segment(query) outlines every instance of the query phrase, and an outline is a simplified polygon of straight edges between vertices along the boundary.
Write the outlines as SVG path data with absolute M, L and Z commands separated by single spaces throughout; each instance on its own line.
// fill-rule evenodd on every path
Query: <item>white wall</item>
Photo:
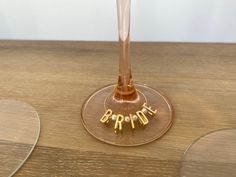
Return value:
M 116 0 L 0 0 L 0 39 L 13 39 L 72 40 L 117 40 Z M 236 42 L 236 0 L 132 0 L 132 40 L 139 41 L 174 41 L 197 42 Z

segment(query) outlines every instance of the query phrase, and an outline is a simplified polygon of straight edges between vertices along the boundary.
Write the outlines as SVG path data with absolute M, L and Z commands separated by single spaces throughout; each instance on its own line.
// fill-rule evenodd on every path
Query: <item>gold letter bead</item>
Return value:
M 100 120 L 100 122 L 104 123 L 108 123 L 110 118 L 112 114 L 112 110 L 110 109 L 108 109 L 105 114 L 104 114 Z
M 120 114 L 118 114 L 116 120 L 114 130 L 115 128 L 115 133 L 117 129 L 120 131 L 122 130 L 122 125 L 124 120 L 124 116 Z
M 153 116 L 157 113 L 157 110 L 152 110 L 152 108 L 147 106 L 147 104 L 145 102 L 143 105 L 143 109 L 144 107 L 150 115 Z
M 134 119 L 132 115 L 133 114 L 130 114 L 130 118 L 131 126 L 132 129 L 135 129 Z
M 149 122 L 149 121 L 145 114 L 141 111 L 137 111 L 136 114 L 137 115 L 140 122 L 143 126 L 147 125 Z

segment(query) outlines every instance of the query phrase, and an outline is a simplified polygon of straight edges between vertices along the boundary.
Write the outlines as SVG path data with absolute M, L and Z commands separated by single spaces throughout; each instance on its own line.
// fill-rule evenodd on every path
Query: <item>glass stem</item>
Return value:
M 131 0 L 117 0 L 118 21 L 119 42 L 120 53 L 119 56 L 119 74 L 117 87 L 115 93 L 115 99 L 122 100 L 126 100 L 131 101 L 136 99 L 137 95 L 136 90 L 133 84 L 132 76 L 131 72 L 131 68 L 130 47 L 130 18 Z

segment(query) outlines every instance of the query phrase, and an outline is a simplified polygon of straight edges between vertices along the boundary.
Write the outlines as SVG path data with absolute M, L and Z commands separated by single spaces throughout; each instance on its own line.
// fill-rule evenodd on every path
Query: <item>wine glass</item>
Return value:
M 112 84 L 99 89 L 88 98 L 83 105 L 81 112 L 82 120 L 84 126 L 89 133 L 101 141 L 111 144 L 121 146 L 133 146 L 145 144 L 154 141 L 166 133 L 171 126 L 173 121 L 171 104 L 162 94 L 154 89 L 143 84 L 134 83 L 132 78 L 131 69 L 130 46 L 130 18 L 131 0 L 117 0 L 118 23 L 119 41 L 119 46 L 120 50 L 119 57 L 119 75 L 117 84 Z
M 40 132 L 40 120 L 37 112 L 32 106 L 27 103 L 21 101 L 15 100 L 10 100 L 0 99 L 0 160 L 0 176 L 13 176 L 22 166 L 29 157 L 34 149 L 39 138 Z
M 204 135 L 196 139 L 188 148 L 185 152 L 182 161 L 180 175 L 182 177 L 200 177 L 204 176 L 211 177 L 236 177 L 236 128 L 226 128 L 225 129 L 215 130 Z

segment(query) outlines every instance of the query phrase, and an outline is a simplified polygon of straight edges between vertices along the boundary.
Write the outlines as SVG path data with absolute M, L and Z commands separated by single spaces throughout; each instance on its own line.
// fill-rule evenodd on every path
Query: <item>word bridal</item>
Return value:
M 135 114 L 130 114 L 125 116 L 121 114 L 114 114 L 112 110 L 111 109 L 107 109 L 105 113 L 100 120 L 101 123 L 106 124 L 110 122 L 110 120 L 115 121 L 115 123 L 114 128 L 115 132 L 120 131 L 122 131 L 124 122 L 125 123 L 129 123 L 130 124 L 132 129 L 135 129 L 135 122 L 138 120 L 142 126 L 146 126 L 149 122 L 147 115 L 154 116 L 157 114 L 157 110 L 153 110 L 152 107 L 148 106 L 147 107 L 147 103 L 144 103 L 141 110 L 136 112 Z

